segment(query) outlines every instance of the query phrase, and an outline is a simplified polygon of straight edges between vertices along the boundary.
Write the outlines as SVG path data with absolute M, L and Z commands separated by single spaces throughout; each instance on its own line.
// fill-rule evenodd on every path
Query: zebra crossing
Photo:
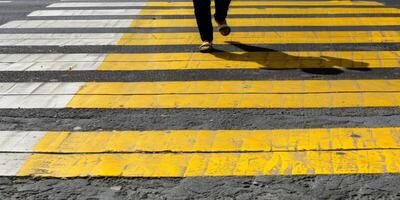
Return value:
M 216 52 L 205 54 L 197 52 L 199 41 L 190 1 L 112 1 L 62 0 L 27 14 L 26 19 L 13 20 L 0 25 L 0 31 L 15 31 L 11 33 L 0 32 L 0 73 L 29 74 L 55 72 L 67 77 L 74 73 L 93 74 L 101 79 L 79 78 L 29 81 L 0 81 L 0 109 L 16 110 L 31 109 L 65 109 L 69 110 L 90 109 L 95 111 L 99 109 L 113 110 L 117 113 L 124 109 L 148 112 L 191 109 L 195 111 L 245 109 L 287 109 L 299 111 L 325 109 L 354 109 L 362 110 L 371 108 L 396 109 L 400 106 L 400 82 L 396 77 L 400 63 L 400 9 L 386 6 L 375 0 L 361 1 L 336 0 L 316 1 L 249 1 L 233 0 L 229 21 L 235 31 L 229 37 L 215 36 Z M 395 126 L 349 127 L 344 124 L 326 129 L 324 124 L 317 128 L 298 127 L 294 128 L 258 129 L 234 128 L 221 129 L 193 128 L 178 130 L 171 129 L 120 130 L 116 127 L 111 130 L 45 130 L 38 124 L 31 130 L 0 130 L 0 176 L 82 177 L 96 176 L 158 177 L 222 176 L 374 174 L 400 173 L 400 129 Z M 133 80 L 111 79 L 103 74 L 118 73 L 137 74 Z M 166 77 L 158 75 L 148 78 L 146 73 L 173 74 Z M 289 71 L 295 71 L 299 76 L 292 77 Z M 387 75 L 379 74 L 386 69 Z M 307 118 L 306 114 L 298 117 Z

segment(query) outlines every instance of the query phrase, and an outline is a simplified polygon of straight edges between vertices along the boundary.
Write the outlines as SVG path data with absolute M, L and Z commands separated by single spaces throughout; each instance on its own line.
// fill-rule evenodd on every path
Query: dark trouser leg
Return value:
M 201 38 L 203 41 L 208 40 L 206 41 L 212 42 L 213 38 L 213 28 L 211 20 L 211 12 L 210 7 L 211 1 L 209 0 L 193 0 L 195 12 L 197 23 Z
M 226 19 L 229 7 L 231 0 L 215 0 L 215 12 L 214 17 L 217 22 L 222 22 Z

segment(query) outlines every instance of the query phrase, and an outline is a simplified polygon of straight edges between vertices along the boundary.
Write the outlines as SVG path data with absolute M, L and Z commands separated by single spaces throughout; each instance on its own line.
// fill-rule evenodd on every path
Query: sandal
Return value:
M 199 48 L 200 52 L 205 53 L 210 52 L 212 49 L 212 43 L 207 41 L 204 41 L 200 46 Z
M 217 21 L 218 27 L 218 29 L 221 35 L 226 36 L 228 36 L 230 34 L 231 30 L 231 29 L 227 24 L 226 20 L 222 21 L 221 23 Z

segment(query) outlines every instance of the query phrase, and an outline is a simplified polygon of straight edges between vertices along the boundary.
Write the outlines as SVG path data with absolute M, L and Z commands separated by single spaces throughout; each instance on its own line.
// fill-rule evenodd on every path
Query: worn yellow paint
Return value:
M 91 176 L 115 176 L 138 177 L 179 177 L 202 176 L 244 176 L 273 175 L 350 174 L 391 173 L 400 173 L 400 150 L 352 150 L 350 151 L 314 151 L 292 152 L 248 153 L 166 153 L 146 154 L 136 153 L 124 154 L 120 153 L 116 154 L 70 154 L 66 155 L 54 154 L 33 154 L 19 171 L 18 176 L 26 176 L 30 175 L 39 176 L 64 177 Z
M 393 26 L 400 25 L 400 17 L 332 17 L 328 18 L 235 18 L 229 19 L 229 24 L 234 27 L 241 26 L 251 26 L 255 27 L 270 26 Z M 197 27 L 195 20 L 191 19 L 136 19 L 131 22 L 131 27 L 141 27 L 145 28 L 147 27 L 151 28 L 162 27 Z
M 291 175 L 334 174 L 400 173 L 400 153 L 399 146 L 400 128 L 347 128 L 313 129 L 271 130 L 231 130 L 209 131 L 205 130 L 157 131 L 88 132 L 48 132 L 35 148 L 34 153 L 26 162 L 17 175 L 22 176 L 39 176 L 62 177 L 93 176 L 159 177 L 219 176 Z M 148 151 L 154 153 L 127 153 L 136 151 Z M 67 154 L 47 154 L 54 153 L 69 153 Z
M 316 51 L 287 52 L 271 51 L 266 49 L 266 52 L 218 52 L 210 54 L 204 54 L 195 52 L 185 53 L 146 53 L 124 54 L 108 54 L 98 70 L 174 70 L 197 69 L 281 69 L 306 68 L 396 68 L 400 66 L 400 51 L 324 51 L 320 52 Z
M 276 130 L 218 130 L 214 131 L 206 130 L 183 130 L 161 131 L 120 131 L 98 132 L 48 132 L 35 147 L 34 153 L 102 153 L 113 152 L 122 153 L 145 152 L 179 152 L 183 153 L 210 152 L 218 153 L 225 152 L 265 152 L 288 151 L 319 151 L 338 150 L 389 149 L 400 148 L 400 128 L 333 128 L 331 129 L 298 129 Z
M 71 108 L 318 108 L 329 107 L 333 108 L 340 107 L 381 107 L 400 106 L 400 93 L 397 89 L 399 85 L 397 81 L 393 81 L 393 86 L 387 81 L 291 81 L 278 83 L 274 82 L 252 82 L 217 82 L 211 83 L 203 82 L 147 83 L 132 83 L 128 84 L 114 83 L 95 83 L 89 84 L 82 90 L 76 94 L 67 106 Z
M 81 95 L 128 95 L 151 94 L 280 94 L 313 93 L 365 92 L 400 92 L 400 80 L 379 80 L 375 79 L 373 80 L 289 80 L 267 81 L 193 81 L 153 82 L 96 82 L 88 83 L 76 94 Z
M 231 6 L 383 6 L 383 4 L 375 1 L 232 1 Z M 193 6 L 193 2 L 168 2 L 162 1 L 164 2 L 148 2 L 147 1 L 146 6 L 169 7 L 174 7 Z M 214 5 L 213 1 L 211 5 Z
M 215 35 L 214 44 L 223 44 L 228 41 L 239 41 L 245 44 L 278 44 L 301 43 L 383 43 L 381 42 L 390 43 L 396 43 L 400 42 L 400 31 L 310 31 L 304 32 L 298 31 L 300 32 L 234 32 L 228 37 L 224 37 L 219 34 Z M 195 33 L 125 33 L 119 41 L 117 45 L 170 45 L 193 44 L 198 44 L 200 40 L 199 34 Z
M 339 93 L 317 94 L 209 94 L 165 95 L 76 95 L 66 107 L 73 108 L 324 108 L 359 107 L 396 107 L 400 106 L 400 93 L 380 92 L 382 93 Z
M 335 128 L 329 129 L 257 130 L 222 130 L 216 131 L 202 130 L 91 132 L 48 132 L 35 148 L 33 154 L 19 171 L 18 176 L 40 176 L 63 177 L 90 176 L 171 177 L 208 176 L 234 176 L 332 174 L 400 173 L 400 128 Z M 87 83 L 70 102 L 68 107 L 76 108 L 294 108 L 400 106 L 400 80 L 311 80 L 309 81 L 199 81 L 177 82 L 107 83 Z M 259 68 L 360 68 L 399 67 L 399 52 L 392 51 L 374 52 L 262 52 L 198 54 L 192 53 L 109 54 L 99 70 L 131 70 Z M 238 40 L 248 44 L 271 43 L 330 43 L 399 42 L 399 32 L 320 32 L 234 33 L 227 41 Z M 232 26 L 353 26 L 400 25 L 399 18 L 354 18 L 308 18 L 230 19 Z M 197 44 L 198 38 L 191 33 L 158 33 L 156 34 L 125 34 L 118 45 L 128 45 Z M 377 2 L 358 2 L 346 1 L 302 2 L 298 1 L 288 2 L 242 2 L 234 1 L 232 5 L 383 5 Z M 132 27 L 195 27 L 195 21 L 186 19 L 172 20 L 139 20 L 133 20 Z M 356 7 L 350 10 L 329 8 L 332 12 L 322 9 L 300 9 L 295 11 L 287 9 L 263 9 L 258 12 L 276 14 L 280 12 L 305 13 L 335 13 L 356 12 Z M 188 2 L 148 2 L 148 6 L 177 6 L 192 5 Z M 149 14 L 172 14 L 171 10 L 155 12 L 144 10 Z M 359 12 L 374 13 L 374 9 Z M 237 13 L 246 13 L 243 9 Z M 217 38 L 216 43 L 223 43 Z
M 384 7 L 374 8 L 331 8 L 327 7 L 322 9 L 323 8 L 304 8 L 298 9 L 300 8 L 239 8 L 231 7 L 228 13 L 232 15 L 237 14 L 254 14 L 252 15 L 261 14 L 300 14 L 298 15 L 305 14 L 400 14 L 400 9 L 396 8 L 388 8 Z M 142 9 L 139 15 L 193 15 L 194 13 L 193 9 L 181 9 L 177 8 L 175 9 Z

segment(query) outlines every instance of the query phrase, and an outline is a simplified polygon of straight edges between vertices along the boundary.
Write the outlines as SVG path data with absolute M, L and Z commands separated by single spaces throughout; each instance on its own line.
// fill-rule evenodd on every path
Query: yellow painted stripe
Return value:
M 343 68 L 396 68 L 400 66 L 400 51 L 347 51 L 342 52 L 338 51 L 308 52 L 276 52 L 221 52 L 209 54 L 196 53 L 147 53 L 125 54 L 109 54 L 99 68 L 99 70 L 173 70 L 196 69 L 258 69 L 262 68 L 267 69 L 311 68 L 330 68 L 334 67 Z
M 374 1 L 232 1 L 231 6 L 383 6 L 384 4 Z M 146 6 L 168 7 L 171 7 L 193 6 L 192 2 L 148 2 L 147 1 Z
M 400 80 L 304 80 L 284 81 L 280 80 L 278 81 L 211 81 L 157 82 L 108 82 L 104 83 L 98 82 L 88 83 L 76 94 L 81 95 L 92 95 L 101 94 L 108 95 L 115 94 L 119 95 L 144 94 L 230 94 L 280 94 L 313 93 L 363 92 L 400 92 Z
M 324 8 L 300 8 L 302 9 L 296 8 L 237 8 L 231 7 L 228 14 L 254 14 L 252 15 L 259 14 L 400 14 L 400 9 L 394 8 L 384 8 L 386 7 L 378 8 L 328 8 L 330 7 Z M 140 13 L 142 15 L 193 15 L 194 13 L 193 9 L 180 9 L 142 9 Z
M 382 42 L 389 43 L 389 42 L 396 43 L 400 42 L 400 31 L 334 31 L 330 32 L 326 31 L 310 31 L 306 32 L 234 32 L 228 37 L 224 37 L 219 34 L 215 34 L 214 44 L 223 44 L 227 41 L 239 41 L 245 44 L 259 44 L 304 43 L 378 43 Z M 118 45 L 167 45 L 190 44 L 198 44 L 200 40 L 199 34 L 195 33 L 125 33 L 118 43 Z
M 269 175 L 344 174 L 396 173 L 400 173 L 400 150 L 357 150 L 355 151 L 315 151 L 293 152 L 253 153 L 187 153 L 173 154 L 169 153 L 155 154 L 73 154 L 66 155 L 52 154 L 33 154 L 21 169 L 17 175 L 22 176 L 32 175 L 37 176 L 67 177 L 86 176 L 118 176 L 141 177 L 178 177 L 201 176 L 246 176 Z
M 379 26 L 400 25 L 400 17 L 333 17 L 331 18 L 233 18 L 228 21 L 230 25 L 234 27 L 239 26 L 252 26 L 256 27 L 265 26 Z M 131 27 L 196 27 L 196 21 L 192 19 L 136 19 L 132 21 Z
M 75 95 L 68 105 L 68 107 L 75 108 L 312 108 L 335 107 L 381 107 L 400 106 L 400 92 L 398 91 L 399 81 L 392 81 L 393 85 L 388 81 L 378 81 L 370 81 L 293 81 L 278 83 L 258 82 L 216 82 L 207 84 L 207 82 L 195 82 L 189 83 L 185 82 L 167 83 L 133 83 L 129 84 L 113 83 L 106 83 L 102 84 L 96 83 L 89 84 Z
M 278 130 L 220 130 L 216 131 L 204 130 L 184 130 L 162 131 L 123 131 L 101 132 L 48 132 L 35 147 L 34 152 L 49 153 L 93 153 L 116 152 L 122 153 L 145 152 L 179 152 L 183 153 L 208 152 L 265 152 L 288 151 L 317 151 L 338 150 L 389 149 L 400 148 L 400 128 L 334 128 L 330 129 L 300 129 Z
M 400 92 L 393 93 L 385 92 L 380 93 L 339 93 L 317 94 L 199 94 L 177 95 L 75 95 L 67 107 L 72 108 L 324 108 L 359 107 L 396 107 L 400 106 Z

